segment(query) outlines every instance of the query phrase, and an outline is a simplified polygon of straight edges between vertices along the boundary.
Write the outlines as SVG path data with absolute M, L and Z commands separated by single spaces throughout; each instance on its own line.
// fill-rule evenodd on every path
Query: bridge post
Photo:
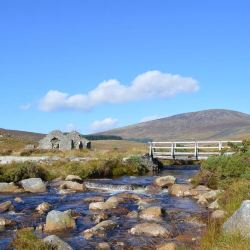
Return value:
M 195 140 L 195 159 L 198 160 L 198 144 Z
M 220 156 L 222 154 L 221 149 L 222 151 L 222 141 L 219 141 L 219 150 Z
M 172 142 L 171 145 L 171 156 L 174 160 L 175 158 L 175 143 Z
M 150 146 L 149 147 L 149 155 L 152 160 L 153 158 L 153 151 L 152 142 L 149 142 Z

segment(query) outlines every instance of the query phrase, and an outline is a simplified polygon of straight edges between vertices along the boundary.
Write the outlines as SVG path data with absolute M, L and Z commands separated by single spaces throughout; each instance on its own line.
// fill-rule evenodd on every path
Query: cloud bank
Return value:
M 139 75 L 132 81 L 130 85 L 125 85 L 115 79 L 108 80 L 101 83 L 95 88 L 86 94 L 77 94 L 73 95 L 55 90 L 51 90 L 40 100 L 39 109 L 46 112 L 68 109 L 73 110 L 87 111 L 101 104 L 117 104 L 135 101 L 152 99 L 157 98 L 169 98 L 181 93 L 191 93 L 196 91 L 199 89 L 198 82 L 194 79 L 190 77 L 183 77 L 179 75 L 175 75 L 168 73 L 164 73 L 154 70 L 156 71 L 148 71 Z
M 118 122 L 118 120 L 116 119 L 114 119 L 110 117 L 109 117 L 107 118 L 106 118 L 102 120 L 97 120 L 92 123 L 90 127 L 91 131 L 94 132 L 98 132 L 105 131 L 110 129 L 115 128 Z

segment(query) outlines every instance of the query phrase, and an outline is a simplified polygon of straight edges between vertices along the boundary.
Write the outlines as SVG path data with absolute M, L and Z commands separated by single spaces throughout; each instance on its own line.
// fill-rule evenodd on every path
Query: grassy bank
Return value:
M 250 199 L 250 159 L 249 142 L 246 142 L 245 148 L 236 149 L 238 152 L 231 156 L 226 156 L 212 157 L 202 163 L 200 172 L 193 179 L 193 184 L 197 185 L 200 184 L 206 185 L 215 189 L 219 188 L 223 190 L 223 193 L 217 198 L 221 209 L 225 211 L 226 215 L 224 219 L 219 221 L 209 221 L 208 228 L 201 241 L 201 250 L 233 250 L 238 249 L 245 250 L 250 249 L 250 239 L 238 234 L 234 234 L 232 235 L 223 233 L 222 228 L 223 223 L 239 208 L 243 200 Z
M 35 177 L 39 177 L 46 181 L 59 177 L 65 178 L 69 174 L 77 175 L 84 179 L 86 178 L 111 177 L 116 177 L 124 175 L 141 175 L 146 174 L 149 170 L 146 164 L 143 163 L 140 158 L 135 156 L 136 157 L 131 157 L 127 162 L 123 162 L 121 157 L 117 157 L 106 159 L 105 158 L 83 162 L 57 161 L 50 164 L 40 163 L 41 164 L 29 162 L 21 163 L 15 163 L 0 165 L 0 181 L 5 182 L 17 182 L 23 179 Z

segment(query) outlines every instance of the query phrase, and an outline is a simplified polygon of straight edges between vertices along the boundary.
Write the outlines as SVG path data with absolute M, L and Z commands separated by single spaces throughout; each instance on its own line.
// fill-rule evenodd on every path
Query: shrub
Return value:
M 195 184 L 203 184 L 207 185 L 212 188 L 217 188 L 218 186 L 222 186 L 226 183 L 233 181 L 236 179 L 250 179 L 250 152 L 248 151 L 244 153 L 240 152 L 235 154 L 231 156 L 223 156 L 225 155 L 214 157 L 210 157 L 205 161 L 202 162 L 201 167 L 201 171 L 194 177 L 193 182 Z
M 14 239 L 11 244 L 15 250 L 32 250 L 34 249 L 39 250 L 52 250 L 53 248 L 44 243 L 40 238 L 39 240 L 35 234 L 34 235 L 34 230 L 29 228 L 26 228 L 18 230 Z
M 30 162 L 27 162 L 23 163 L 14 163 L 3 165 L 1 166 L 0 171 L 0 181 L 11 182 L 18 182 L 24 179 L 31 178 L 40 178 L 44 180 L 48 180 L 50 179 L 50 175 L 48 171 L 34 163 Z

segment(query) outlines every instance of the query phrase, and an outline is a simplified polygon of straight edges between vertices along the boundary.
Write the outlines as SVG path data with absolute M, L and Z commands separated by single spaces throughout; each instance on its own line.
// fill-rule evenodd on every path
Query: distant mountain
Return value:
M 213 109 L 196 112 L 193 112 L 181 114 L 159 119 L 128 126 L 107 131 L 98 134 L 109 135 L 114 135 L 123 137 L 124 139 L 135 138 L 151 138 L 154 140 L 196 140 L 227 139 L 240 139 L 247 135 L 250 136 L 250 115 L 236 111 L 219 109 Z
M 9 130 L 1 128 L 0 129 L 0 135 L 6 136 L 21 140 L 29 142 L 37 142 L 45 136 L 44 134 L 38 133 L 29 132 L 23 131 L 13 130 Z

